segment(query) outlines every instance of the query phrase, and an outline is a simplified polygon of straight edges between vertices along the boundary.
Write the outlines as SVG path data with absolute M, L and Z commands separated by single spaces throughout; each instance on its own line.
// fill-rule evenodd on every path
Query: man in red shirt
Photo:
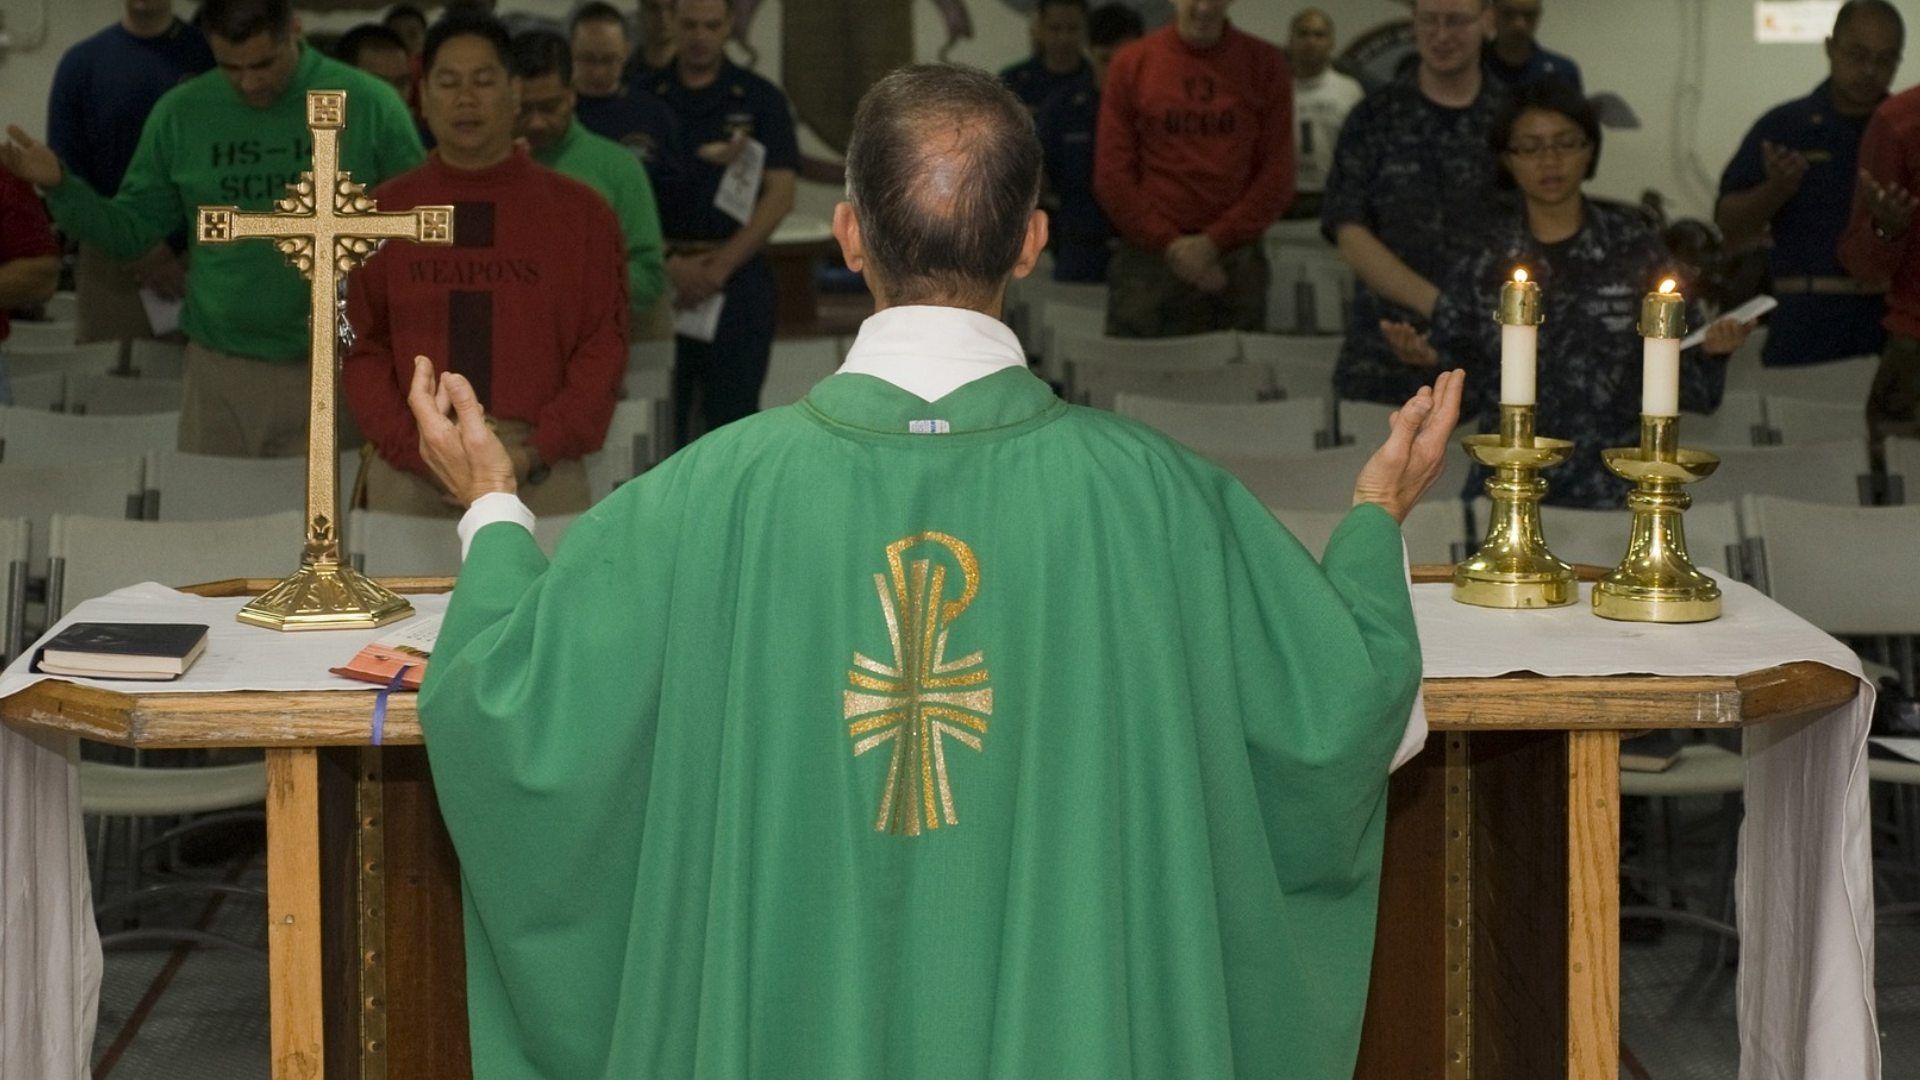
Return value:
M 0 169 L 0 342 L 11 334 L 7 310 L 44 303 L 55 291 L 59 271 L 58 246 L 45 211 L 31 185 Z M 4 356 L 0 356 L 0 405 L 11 404 L 12 398 Z
M 1147 337 L 1226 329 L 1263 330 L 1269 269 L 1259 243 L 1264 232 L 1285 210 L 1294 197 L 1291 74 L 1282 50 L 1233 27 L 1225 15 L 1233 0 L 1176 0 L 1176 21 L 1116 54 L 1108 73 L 1096 135 L 1095 193 L 1124 241 L 1109 266 L 1108 334 Z
M 520 81 L 510 76 L 508 32 L 491 16 L 461 13 L 434 25 L 426 40 L 422 107 L 438 146 L 425 165 L 390 180 L 375 193 L 383 210 L 449 204 L 455 206 L 454 243 L 449 249 L 394 242 L 349 279 L 348 318 L 356 337 L 343 369 L 347 401 L 376 454 L 365 471 L 368 508 L 457 517 L 420 457 L 417 429 L 405 399 L 416 355 L 467 377 L 510 450 L 522 488 L 537 513 L 579 513 L 590 501 L 582 457 L 600 448 L 609 425 L 625 361 L 628 310 L 623 235 L 612 210 L 593 189 L 536 164 L 513 140 Z
M 1888 436 L 1920 437 L 1920 233 L 1913 228 L 1916 199 L 1913 193 L 1920 190 L 1920 86 L 1886 99 L 1870 118 L 1860 149 L 1860 170 L 1849 224 L 1839 248 L 1841 262 L 1852 276 L 1869 282 L 1890 282 L 1883 323 L 1889 335 L 1867 405 L 1868 430 L 1877 459 Z

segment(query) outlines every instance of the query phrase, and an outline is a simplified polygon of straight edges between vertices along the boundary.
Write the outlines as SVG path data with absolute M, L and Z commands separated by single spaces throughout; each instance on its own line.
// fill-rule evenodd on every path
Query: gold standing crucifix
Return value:
M 408 601 L 361 574 L 342 560 L 338 528 L 336 411 L 338 370 L 336 304 L 338 284 L 387 239 L 402 238 L 425 244 L 448 245 L 452 243 L 453 207 L 422 207 L 402 212 L 379 212 L 362 185 L 338 167 L 338 137 L 346 122 L 346 91 L 315 90 L 307 93 L 308 124 L 313 137 L 312 166 L 267 213 L 248 213 L 231 206 L 199 209 L 198 237 L 201 244 L 268 238 L 311 283 L 310 406 L 305 542 L 299 570 L 241 609 L 239 621 L 278 630 L 354 629 L 384 625 L 412 613 Z

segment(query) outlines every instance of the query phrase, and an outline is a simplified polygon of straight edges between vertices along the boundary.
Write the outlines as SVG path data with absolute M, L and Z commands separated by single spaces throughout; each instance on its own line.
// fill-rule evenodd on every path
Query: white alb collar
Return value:
M 880 378 L 931 403 L 976 380 L 1009 367 L 1027 367 L 1027 358 L 1015 334 L 1001 322 L 974 310 L 943 306 L 913 305 L 883 309 L 865 320 L 838 373 L 864 374 Z

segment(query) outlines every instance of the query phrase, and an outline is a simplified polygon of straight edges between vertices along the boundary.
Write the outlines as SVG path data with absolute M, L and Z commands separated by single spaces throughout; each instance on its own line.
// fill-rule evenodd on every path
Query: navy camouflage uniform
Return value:
M 657 78 L 650 88 L 678 119 L 684 145 L 689 148 L 683 178 L 658 195 L 669 253 L 696 253 L 719 245 L 743 226 L 712 204 L 726 168 L 696 158 L 697 147 L 742 133 L 766 145 L 765 170 L 798 170 L 800 155 L 787 97 L 767 79 L 724 60 L 717 79 L 705 87 L 690 90 L 671 71 Z M 726 284 L 718 331 L 712 343 L 676 336 L 674 383 L 676 438 L 681 446 L 698 434 L 756 412 L 777 325 L 774 275 L 763 251 L 737 269 Z M 695 425 L 695 405 L 702 423 Z
M 1565 241 L 1545 245 L 1531 236 L 1522 210 L 1502 215 L 1481 239 L 1482 246 L 1442 277 L 1430 335 L 1444 365 L 1466 368 L 1472 409 L 1479 414 L 1483 432 L 1497 429 L 1501 328 L 1494 318 L 1502 286 L 1519 266 L 1540 283 L 1545 321 L 1539 329 L 1536 431 L 1541 435 L 1575 442 L 1569 461 L 1542 474 L 1549 486 L 1544 502 L 1568 507 L 1609 508 L 1622 506 L 1630 486 L 1604 469 L 1601 450 L 1638 445 L 1643 360 L 1637 322 L 1642 298 L 1667 276 L 1686 284 L 1656 231 L 1633 208 L 1588 198 L 1580 231 Z M 1706 413 L 1718 408 L 1727 375 L 1724 358 L 1706 357 L 1698 346 L 1682 354 L 1680 404 L 1684 411 Z M 1701 326 L 1699 307 L 1689 302 L 1688 326 Z M 1468 498 L 1480 494 L 1484 471 L 1469 484 Z
M 1771 316 L 1761 362 L 1768 366 L 1800 365 L 1879 354 L 1884 345 L 1884 284 L 1855 282 L 1839 262 L 1837 249 L 1848 222 L 1868 117 L 1844 117 L 1834 110 L 1827 81 L 1807 96 L 1770 109 L 1750 130 L 1724 172 L 1719 188 L 1720 197 L 1748 190 L 1765 181 L 1763 140 L 1804 154 L 1810 163 L 1797 192 L 1772 219 L 1768 265 L 1779 307 Z
M 1050 220 L 1055 279 L 1063 282 L 1104 283 L 1114 235 L 1112 225 L 1096 198 L 1094 189 L 1095 137 L 1100 107 L 1100 93 L 1090 85 L 1058 93 L 1042 106 L 1036 118 L 1036 129 L 1042 148 L 1047 182 L 1057 202 Z
M 682 177 L 686 170 L 684 159 L 689 152 L 685 146 L 677 119 L 667 107 L 647 89 L 622 86 L 615 94 L 602 97 L 577 94 L 576 116 L 588 130 L 622 145 L 640 162 L 647 171 L 656 199 Z
M 1036 113 L 1051 98 L 1058 94 L 1092 87 L 1092 68 L 1090 62 L 1083 59 L 1078 69 L 1064 74 L 1054 73 L 1047 69 L 1042 58 L 1036 56 L 1002 69 L 998 76 L 1032 112 Z
M 1481 92 L 1470 106 L 1459 110 L 1434 104 L 1419 91 L 1415 73 L 1410 72 L 1367 96 L 1352 110 L 1341 130 L 1322 208 L 1322 231 L 1332 241 L 1343 224 L 1363 225 L 1419 275 L 1436 284 L 1449 267 L 1485 240 L 1484 226 L 1493 203 L 1497 163 L 1487 144 L 1492 119 L 1506 96 L 1492 79 L 1483 79 Z M 1420 323 L 1419 315 L 1383 299 L 1363 282 L 1356 283 L 1349 327 L 1336 365 L 1335 386 L 1341 399 L 1401 404 L 1438 373 L 1411 367 L 1399 362 L 1379 330 L 1380 319 Z

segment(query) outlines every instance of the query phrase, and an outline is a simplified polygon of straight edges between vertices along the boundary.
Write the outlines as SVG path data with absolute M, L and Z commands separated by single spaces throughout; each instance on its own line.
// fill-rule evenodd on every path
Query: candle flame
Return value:
M 1528 279 L 1528 274 L 1525 267 L 1517 268 L 1514 273 L 1514 281 L 1517 283 L 1525 283 Z
M 1661 282 L 1658 289 L 1659 293 L 1664 294 L 1669 294 L 1673 293 L 1677 285 L 1676 281 L 1672 279 L 1666 279 Z

